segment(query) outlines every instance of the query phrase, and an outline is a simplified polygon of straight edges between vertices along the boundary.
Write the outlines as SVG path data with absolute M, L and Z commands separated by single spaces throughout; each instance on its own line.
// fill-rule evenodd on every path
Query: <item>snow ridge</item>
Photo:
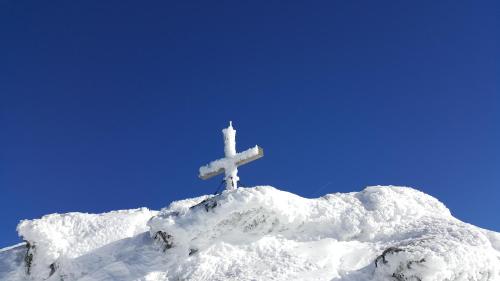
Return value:
M 100 214 L 73 213 L 61 214 L 50 214 L 36 220 L 25 220 L 21 221 L 17 228 L 21 237 L 27 241 L 31 247 L 29 253 L 33 254 L 34 258 L 30 268 L 30 274 L 34 276 L 47 276 L 55 265 L 59 266 L 67 261 L 81 256 L 108 244 L 125 238 L 132 237 L 147 231 L 146 222 L 158 212 L 151 211 L 146 208 L 139 209 L 116 211 Z
M 441 281 L 445 280 L 490 281 L 500 280 L 500 234 L 473 226 L 453 218 L 448 209 L 437 199 L 411 188 L 390 186 L 378 186 L 368 187 L 360 192 L 330 194 L 314 199 L 308 199 L 267 186 L 225 191 L 217 196 L 206 196 L 174 202 L 159 212 L 142 209 L 119 211 L 96 215 L 75 213 L 49 215 L 37 220 L 22 221 L 18 227 L 19 234 L 28 242 L 28 247 L 23 245 L 0 252 L 0 280 L 99 281 L 109 280 L 140 281 L 195 280 L 330 280 L 346 281 L 369 280 L 375 281 L 388 280 Z M 32 259 L 28 275 L 26 256 L 30 254 Z

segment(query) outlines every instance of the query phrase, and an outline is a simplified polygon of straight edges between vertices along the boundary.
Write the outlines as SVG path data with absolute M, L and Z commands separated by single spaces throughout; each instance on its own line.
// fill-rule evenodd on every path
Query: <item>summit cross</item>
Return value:
M 239 153 L 236 152 L 236 143 L 235 139 L 236 135 L 236 130 L 232 127 L 232 123 L 230 120 L 229 126 L 223 129 L 222 131 L 224 139 L 224 147 L 225 157 L 211 162 L 208 164 L 199 168 L 199 177 L 204 180 L 220 174 L 225 173 L 226 190 L 232 190 L 237 188 L 239 179 L 238 174 L 238 167 L 260 158 L 263 157 L 263 149 L 257 145 L 251 148 Z

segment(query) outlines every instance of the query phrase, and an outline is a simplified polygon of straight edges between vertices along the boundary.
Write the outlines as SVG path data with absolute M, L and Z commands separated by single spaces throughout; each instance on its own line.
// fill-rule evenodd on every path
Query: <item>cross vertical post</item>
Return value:
M 226 159 L 234 159 L 236 152 L 236 131 L 232 126 L 232 121 L 230 121 L 229 126 L 222 130 L 224 138 L 224 150 Z M 239 179 L 237 175 L 238 171 L 235 161 L 228 161 L 228 165 L 225 169 L 225 175 L 226 189 L 229 190 L 236 189 Z

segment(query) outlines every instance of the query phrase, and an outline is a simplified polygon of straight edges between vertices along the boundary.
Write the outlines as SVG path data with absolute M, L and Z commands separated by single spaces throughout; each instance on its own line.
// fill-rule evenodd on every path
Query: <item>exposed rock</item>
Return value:
M 203 208 L 208 212 L 218 206 L 217 200 L 213 197 L 209 198 L 208 198 L 197 204 L 189 208 L 192 209 Z
M 173 247 L 173 237 L 170 235 L 162 231 L 157 231 L 154 237 L 154 239 L 161 242 L 163 246 L 163 252 Z

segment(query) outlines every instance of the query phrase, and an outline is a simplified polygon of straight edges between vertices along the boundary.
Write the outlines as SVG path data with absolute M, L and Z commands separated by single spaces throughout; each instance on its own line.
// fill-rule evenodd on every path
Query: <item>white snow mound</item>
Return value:
M 47 215 L 39 219 L 31 220 L 24 220 L 20 222 L 17 228 L 19 235 L 33 246 L 32 251 L 36 257 L 31 265 L 30 272 L 33 276 L 40 275 L 46 275 L 50 273 L 50 265 L 56 262 L 60 264 L 65 262 L 69 259 L 74 259 L 113 242 L 126 238 L 135 236 L 148 230 L 146 223 L 153 216 L 157 214 L 157 211 L 151 211 L 145 207 L 139 209 L 116 211 L 101 214 L 73 213 Z
M 435 198 L 413 189 L 404 187 L 380 186 L 369 187 L 360 192 L 331 194 L 315 199 L 308 199 L 267 186 L 252 188 L 241 188 L 213 196 L 206 196 L 174 202 L 158 213 L 144 209 L 114 212 L 98 215 L 72 213 L 64 215 L 54 214 L 35 220 L 21 222 L 18 228 L 20 234 L 29 244 L 30 248 L 20 246 L 0 251 L 0 280 L 128 281 L 227 280 L 272 280 L 379 281 L 383 280 L 410 281 L 500 281 L 500 234 L 473 226 L 453 218 L 447 208 Z M 32 253 L 30 264 L 25 260 Z

